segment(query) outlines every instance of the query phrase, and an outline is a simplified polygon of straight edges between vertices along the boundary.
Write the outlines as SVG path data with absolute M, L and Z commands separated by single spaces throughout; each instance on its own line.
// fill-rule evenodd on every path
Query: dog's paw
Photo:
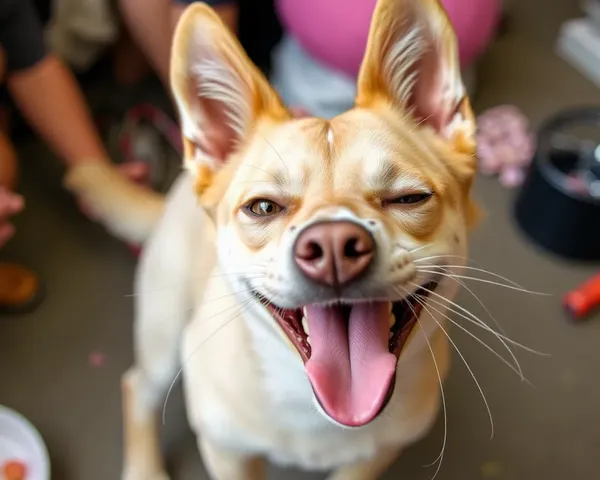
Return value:
M 130 470 L 123 473 L 121 480 L 170 480 L 170 478 L 166 472 L 162 471 L 149 473 L 150 472 L 139 470 L 134 471 Z

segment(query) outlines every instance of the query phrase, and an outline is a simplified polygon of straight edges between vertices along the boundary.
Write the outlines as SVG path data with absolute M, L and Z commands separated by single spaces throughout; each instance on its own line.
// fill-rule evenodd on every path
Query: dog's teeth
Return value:
M 309 333 L 309 329 L 307 319 L 305 315 L 302 319 L 302 326 L 304 331 L 307 335 L 308 337 Z
M 393 334 L 390 330 L 389 334 L 389 338 L 390 340 L 393 336 Z
M 307 307 L 303 307 L 303 316 L 306 317 L 307 317 Z
M 306 340 L 309 345 L 312 345 L 311 340 L 310 336 L 309 338 L 308 336 Z
M 388 314 L 389 312 L 391 315 L 393 307 L 393 303 L 391 302 L 389 302 Z
M 389 315 L 389 326 L 390 328 L 394 326 L 396 319 L 393 313 Z

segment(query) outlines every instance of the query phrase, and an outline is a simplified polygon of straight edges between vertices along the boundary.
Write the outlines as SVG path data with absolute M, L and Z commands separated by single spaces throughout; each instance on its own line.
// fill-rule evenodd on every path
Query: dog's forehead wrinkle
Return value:
M 399 166 L 390 161 L 382 163 L 380 169 L 377 181 L 383 188 L 391 189 L 400 173 Z

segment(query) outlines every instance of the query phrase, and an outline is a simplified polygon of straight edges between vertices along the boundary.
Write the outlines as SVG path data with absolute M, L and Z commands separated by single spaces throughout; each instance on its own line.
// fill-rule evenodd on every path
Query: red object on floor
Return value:
M 573 320 L 581 320 L 586 316 L 594 309 L 600 306 L 600 274 L 597 274 L 587 281 L 573 290 L 569 292 L 564 296 L 563 303 L 567 311 L 571 316 Z

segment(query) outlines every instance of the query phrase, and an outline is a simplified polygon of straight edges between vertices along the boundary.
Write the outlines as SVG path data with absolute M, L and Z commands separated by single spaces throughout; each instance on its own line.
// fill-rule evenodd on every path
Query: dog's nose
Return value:
M 301 233 L 296 241 L 294 252 L 295 263 L 307 278 L 316 282 L 329 286 L 341 286 L 355 279 L 366 270 L 374 256 L 374 241 L 369 232 L 361 226 L 351 222 L 339 221 L 333 222 L 320 223 L 310 227 Z

